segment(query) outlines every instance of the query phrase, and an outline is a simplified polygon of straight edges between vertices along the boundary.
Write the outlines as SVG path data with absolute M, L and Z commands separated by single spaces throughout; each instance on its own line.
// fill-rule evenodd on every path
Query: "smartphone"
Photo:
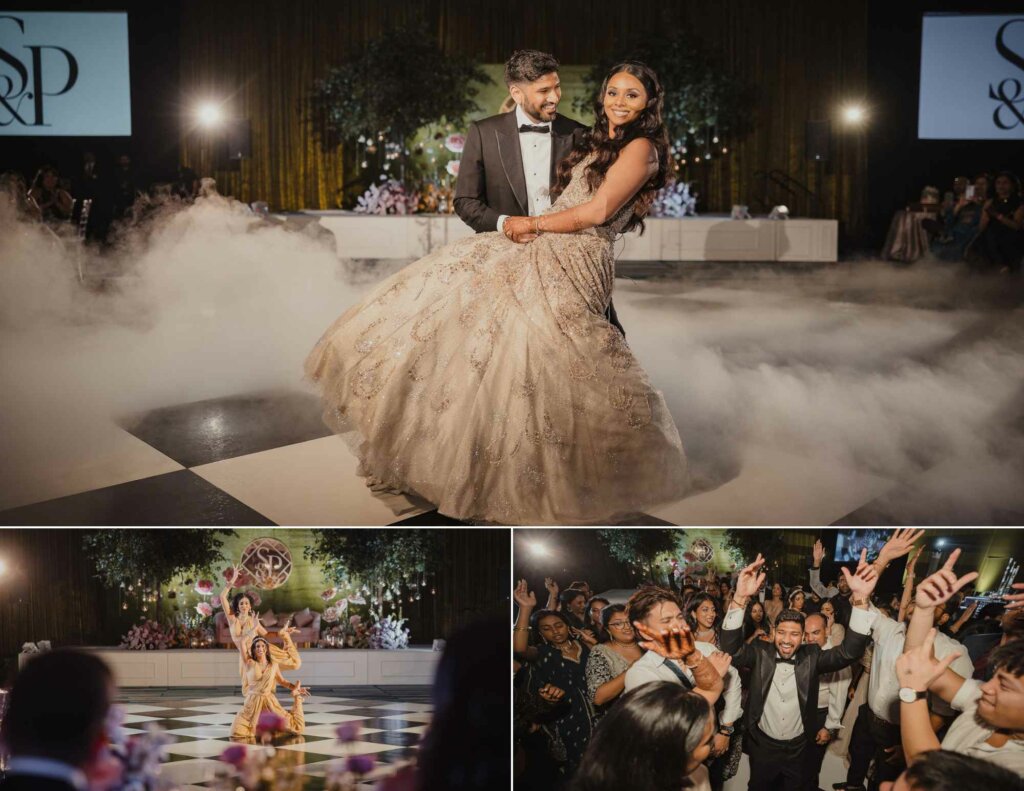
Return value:
M 974 185 L 968 185 L 965 190 L 965 198 L 968 200 L 973 200 L 975 193 L 975 189 Z

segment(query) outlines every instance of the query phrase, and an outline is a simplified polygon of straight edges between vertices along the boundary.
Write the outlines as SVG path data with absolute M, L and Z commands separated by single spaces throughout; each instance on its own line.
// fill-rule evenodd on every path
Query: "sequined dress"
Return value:
M 655 390 L 620 333 L 605 318 L 614 280 L 614 241 L 633 213 L 633 198 L 603 225 L 569 234 L 548 233 L 527 244 L 516 244 L 497 232 L 479 234 L 444 247 L 415 262 L 380 284 L 364 301 L 348 310 L 327 330 L 306 360 L 306 374 L 321 389 L 328 426 L 345 438 L 360 460 L 360 472 L 372 487 L 412 494 L 435 504 L 440 512 L 460 520 L 509 524 L 573 524 L 606 523 L 683 496 L 686 486 L 686 463 L 681 441 L 661 393 Z M 554 213 L 589 200 L 583 161 L 575 167 L 570 182 L 549 211 Z

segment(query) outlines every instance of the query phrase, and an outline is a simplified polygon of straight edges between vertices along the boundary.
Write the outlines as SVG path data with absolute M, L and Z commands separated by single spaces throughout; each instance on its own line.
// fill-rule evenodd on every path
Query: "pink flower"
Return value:
M 360 624 L 362 620 L 360 614 L 355 614 L 349 617 L 349 622 L 352 626 L 356 626 Z
M 344 742 L 351 742 L 356 740 L 360 733 L 361 727 L 359 721 L 354 721 L 341 724 L 336 730 L 336 734 L 339 741 Z
M 271 711 L 265 710 L 260 715 L 257 722 L 256 729 L 257 734 L 271 733 L 283 731 L 285 728 L 285 718 Z
M 239 769 L 247 757 L 247 747 L 243 744 L 234 744 L 224 750 L 219 757 L 219 760 L 232 765 Z
M 463 151 L 466 139 L 464 135 L 458 133 L 454 133 L 445 138 L 445 148 L 452 153 L 460 153 Z
M 198 580 L 195 586 L 195 591 L 203 595 L 208 595 L 212 593 L 213 589 L 213 582 L 210 580 Z
M 254 590 L 250 590 L 245 593 L 250 599 L 253 607 L 258 608 L 261 604 L 261 598 L 259 594 Z
M 447 163 L 446 170 L 451 176 L 457 177 L 459 173 L 460 163 L 458 160 L 452 160 Z
M 206 602 L 199 602 L 195 608 L 197 613 L 204 617 L 210 617 L 213 613 L 213 608 L 210 603 Z
M 334 598 L 337 593 L 336 588 L 332 587 L 323 591 L 320 595 L 323 601 L 327 602 Z
M 322 615 L 323 621 L 327 623 L 334 623 L 338 621 L 340 617 L 340 612 L 337 606 L 331 606 L 326 608 Z
M 216 598 L 212 600 L 212 606 L 214 610 L 219 609 L 223 606 L 222 605 L 221 602 L 219 598 Z
M 350 772 L 360 775 L 364 775 L 370 772 L 373 768 L 376 759 L 371 755 L 355 755 L 349 757 L 346 762 L 346 767 Z

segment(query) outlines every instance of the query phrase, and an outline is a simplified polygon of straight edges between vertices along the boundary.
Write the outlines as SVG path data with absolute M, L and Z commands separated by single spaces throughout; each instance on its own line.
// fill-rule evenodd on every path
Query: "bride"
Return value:
M 686 484 L 686 463 L 681 441 L 661 393 L 655 390 L 618 331 L 604 318 L 615 276 L 613 242 L 620 233 L 639 227 L 668 171 L 667 133 L 662 118 L 663 91 L 654 72 L 643 63 L 627 62 L 614 67 L 605 78 L 595 108 L 596 122 L 581 144 L 559 166 L 553 206 L 542 216 L 510 218 L 501 232 L 478 234 L 435 251 L 382 282 L 364 301 L 348 310 L 328 329 L 306 360 L 306 373 L 321 388 L 327 423 L 350 444 L 360 461 L 360 472 L 372 487 L 414 495 L 435 504 L 441 513 L 460 520 L 518 524 L 577 524 L 618 522 L 653 504 L 681 498 Z

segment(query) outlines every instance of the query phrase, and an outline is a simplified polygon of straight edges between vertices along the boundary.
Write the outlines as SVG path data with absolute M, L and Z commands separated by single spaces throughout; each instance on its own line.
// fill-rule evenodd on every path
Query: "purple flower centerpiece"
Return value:
M 371 755 L 354 755 L 347 758 L 346 763 L 346 768 L 355 775 L 365 775 L 372 771 L 375 763 L 375 758 Z
M 382 215 L 405 215 L 415 213 L 419 203 L 419 193 L 408 190 L 402 182 L 394 179 L 388 179 L 382 185 L 371 184 L 366 191 L 358 200 L 358 204 L 353 210 L 358 213 Z
M 271 734 L 280 732 L 285 729 L 285 718 L 274 712 L 265 709 L 260 715 L 257 722 L 256 729 L 257 735 Z

